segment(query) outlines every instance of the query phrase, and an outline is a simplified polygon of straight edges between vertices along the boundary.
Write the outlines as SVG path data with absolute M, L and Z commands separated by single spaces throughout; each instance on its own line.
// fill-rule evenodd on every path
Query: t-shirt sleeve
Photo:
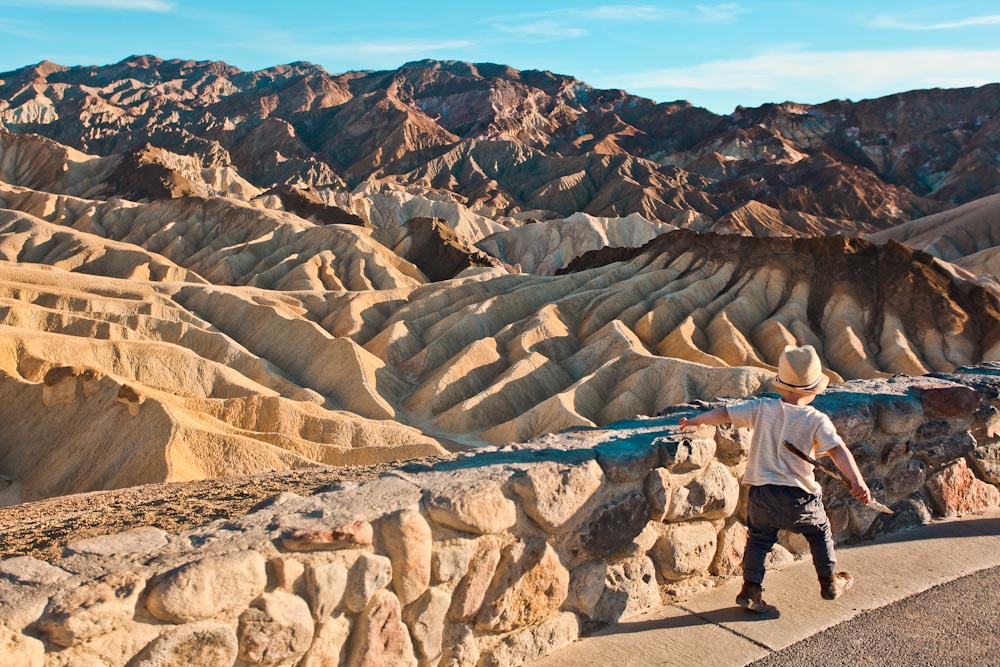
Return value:
M 727 406 L 727 411 L 733 425 L 738 428 L 752 428 L 759 411 L 759 400 L 752 400 L 737 404 Z
M 817 454 L 826 452 L 838 446 L 845 446 L 844 442 L 837 432 L 835 427 L 829 417 L 821 414 L 815 437 Z

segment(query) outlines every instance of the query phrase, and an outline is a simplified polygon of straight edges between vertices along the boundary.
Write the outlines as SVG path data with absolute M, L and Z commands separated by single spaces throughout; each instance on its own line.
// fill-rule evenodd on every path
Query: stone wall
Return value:
M 681 406 L 658 418 L 619 423 L 607 429 L 568 433 L 464 457 L 428 468 L 403 467 L 372 481 L 329 488 L 307 498 L 287 493 L 266 501 L 245 516 L 170 535 L 151 527 L 71 543 L 55 564 L 22 556 L 0 562 L 0 667 L 198 666 L 514 666 L 551 652 L 589 630 L 692 593 L 738 571 L 745 534 L 740 476 L 745 464 L 748 434 L 726 428 L 681 432 L 673 423 L 703 406 Z M 830 415 L 856 455 L 876 495 L 898 511 L 886 518 L 856 504 L 837 485 L 825 485 L 826 502 L 840 542 L 1000 505 L 999 365 L 985 365 L 950 376 L 851 382 L 836 386 L 815 404 Z M 769 564 L 778 568 L 808 550 L 803 541 L 784 535 Z

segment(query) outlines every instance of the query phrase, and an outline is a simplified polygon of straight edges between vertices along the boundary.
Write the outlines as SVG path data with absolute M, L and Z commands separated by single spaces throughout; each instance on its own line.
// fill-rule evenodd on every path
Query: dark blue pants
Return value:
M 748 538 L 743 561 L 744 580 L 761 585 L 765 574 L 765 559 L 777 540 L 779 530 L 786 530 L 804 535 L 809 544 L 814 565 L 818 576 L 831 576 L 835 573 L 836 558 L 830 525 L 820 496 L 811 494 L 797 487 L 774 485 L 750 486 L 747 518 Z

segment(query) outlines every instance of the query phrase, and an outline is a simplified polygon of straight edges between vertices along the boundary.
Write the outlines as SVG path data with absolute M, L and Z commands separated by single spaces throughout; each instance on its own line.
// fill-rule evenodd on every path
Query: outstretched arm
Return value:
M 725 405 L 699 414 L 690 419 L 682 417 L 679 422 L 680 427 L 690 427 L 704 425 L 718 425 L 732 422 Z
M 840 470 L 851 485 L 851 495 L 864 504 L 872 501 L 873 497 L 863 477 L 851 452 L 844 446 L 837 446 L 823 453 L 830 456 L 836 466 Z

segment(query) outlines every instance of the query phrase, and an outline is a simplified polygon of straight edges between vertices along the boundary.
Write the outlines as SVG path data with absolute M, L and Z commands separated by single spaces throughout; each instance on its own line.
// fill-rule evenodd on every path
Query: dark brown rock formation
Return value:
M 572 77 L 493 65 L 430 60 L 409 63 L 396 70 L 333 75 L 307 62 L 246 73 L 224 63 L 169 60 L 139 55 L 105 67 L 67 67 L 45 63 L 0 75 L 0 122 L 11 132 L 41 134 L 94 155 L 119 155 L 145 143 L 183 155 L 195 155 L 207 167 L 231 167 L 261 190 L 277 185 L 354 186 L 372 177 L 420 191 L 447 190 L 480 212 L 493 216 L 540 209 L 562 217 L 580 211 L 602 216 L 640 215 L 664 221 L 690 208 L 715 220 L 754 202 L 823 219 L 857 221 L 859 232 L 868 232 L 995 192 L 1000 184 L 994 161 L 997 145 L 998 84 L 975 89 L 916 91 L 857 103 L 838 101 L 812 106 L 787 103 L 717 115 L 684 102 L 657 104 L 619 90 L 597 90 Z M 136 185 L 144 193 L 187 192 L 184 181 L 151 165 Z M 816 227 L 792 225 L 782 233 L 813 234 Z

